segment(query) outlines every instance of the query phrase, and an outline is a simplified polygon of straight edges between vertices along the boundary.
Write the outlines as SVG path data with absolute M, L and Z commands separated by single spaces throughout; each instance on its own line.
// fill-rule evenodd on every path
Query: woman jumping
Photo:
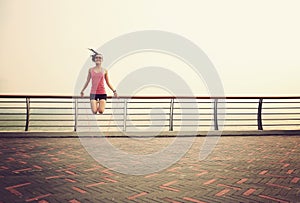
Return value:
M 103 56 L 95 51 L 91 49 L 89 49 L 95 53 L 92 57 L 92 61 L 95 62 L 96 66 L 89 69 L 87 79 L 85 84 L 81 92 L 81 97 L 85 96 L 84 95 L 84 91 L 87 87 L 91 79 L 92 81 L 92 85 L 90 93 L 90 97 L 91 109 L 94 114 L 97 114 L 98 111 L 101 115 L 104 112 L 106 103 L 107 95 L 105 89 L 104 82 L 104 78 L 105 80 L 107 85 L 113 92 L 115 97 L 117 97 L 117 92 L 109 82 L 108 71 L 101 66 L 103 60 Z

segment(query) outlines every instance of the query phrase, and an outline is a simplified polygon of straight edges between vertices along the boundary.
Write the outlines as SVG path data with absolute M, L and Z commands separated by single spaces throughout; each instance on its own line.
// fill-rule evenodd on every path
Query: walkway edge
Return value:
M 127 133 L 121 132 L 102 132 L 101 134 L 98 132 L 63 132 L 35 131 L 28 132 L 0 132 L 0 138 L 68 138 L 101 137 L 111 137 L 115 138 L 134 137 L 144 138 L 155 137 L 206 137 L 209 131 L 198 131 L 196 136 L 194 132 L 185 131 L 180 133 L 176 131 L 156 132 L 125 132 Z M 210 136 L 219 136 L 221 132 L 221 136 L 300 136 L 300 130 L 264 130 L 262 131 L 257 130 L 253 131 L 222 131 L 224 132 L 216 131 L 210 131 Z

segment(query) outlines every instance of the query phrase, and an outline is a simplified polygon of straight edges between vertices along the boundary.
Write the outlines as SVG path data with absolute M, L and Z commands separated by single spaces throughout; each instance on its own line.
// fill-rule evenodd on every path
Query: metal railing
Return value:
M 122 97 L 116 98 L 108 97 L 106 109 L 103 115 L 95 115 L 91 113 L 89 98 L 85 98 L 70 96 L 0 95 L 0 131 L 37 131 L 41 130 L 60 131 L 92 131 L 101 128 L 106 131 L 112 131 L 116 130 L 129 131 L 135 128 L 146 129 L 172 131 L 180 130 L 183 126 L 186 130 L 190 128 L 201 130 L 227 130 L 253 130 L 276 129 L 300 129 L 300 97 L 174 97 L 164 96 L 158 97 L 146 96 Z M 187 104 L 193 104 L 188 107 Z

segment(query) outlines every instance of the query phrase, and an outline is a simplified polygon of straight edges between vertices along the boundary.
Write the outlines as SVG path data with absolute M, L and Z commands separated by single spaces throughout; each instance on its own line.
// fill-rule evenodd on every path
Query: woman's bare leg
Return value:
M 106 104 L 106 100 L 102 99 L 99 101 L 99 105 L 100 104 L 98 108 L 98 112 L 101 114 L 103 114 L 105 109 Z
M 90 100 L 92 113 L 95 114 L 97 114 L 97 112 L 98 106 L 97 108 L 98 104 L 96 103 L 99 103 L 95 100 Z

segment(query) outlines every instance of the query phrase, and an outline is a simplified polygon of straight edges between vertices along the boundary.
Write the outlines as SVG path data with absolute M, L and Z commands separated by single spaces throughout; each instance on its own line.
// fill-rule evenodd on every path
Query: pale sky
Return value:
M 86 75 L 79 75 L 90 54 L 87 48 L 97 49 L 107 42 L 121 35 L 132 32 L 146 30 L 160 30 L 175 33 L 188 39 L 201 48 L 207 55 L 214 65 L 220 77 L 227 96 L 270 95 L 299 95 L 300 55 L 300 29 L 299 25 L 300 15 L 300 0 L 294 0 L 125 0 L 0 0 L 0 66 L 1 70 L 0 81 L 0 94 L 35 94 L 58 95 L 73 95 L 76 81 L 80 78 L 86 78 Z M 112 84 L 116 87 L 129 71 L 141 67 L 151 65 L 163 66 L 179 71 L 187 69 L 186 65 L 172 57 L 153 53 L 144 53 L 128 57 L 114 65 L 109 71 Z M 183 71 L 182 75 L 192 88 L 195 95 L 207 95 L 204 84 L 195 82 L 193 72 Z M 155 95 L 156 91 L 147 90 L 149 94 Z

